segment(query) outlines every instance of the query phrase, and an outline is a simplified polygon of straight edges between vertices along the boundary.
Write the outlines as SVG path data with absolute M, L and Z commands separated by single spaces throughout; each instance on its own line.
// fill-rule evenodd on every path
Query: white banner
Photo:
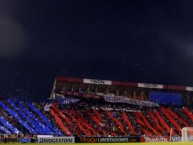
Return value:
M 189 91 L 193 91 L 193 87 L 186 87 L 186 90 Z
M 72 135 L 71 137 L 42 137 L 38 138 L 38 143 L 75 143 L 75 139 Z
M 163 89 L 163 85 L 157 84 L 150 84 L 142 83 L 138 83 L 138 87 L 147 88 L 152 88 Z
M 129 98 L 122 96 L 104 96 L 105 101 L 115 103 L 126 103 L 134 105 L 143 106 L 153 107 L 160 106 L 156 103 L 155 103 L 147 101 L 142 101 Z
M 112 85 L 112 81 L 107 80 L 103 80 L 91 79 L 83 79 L 84 84 L 85 83 L 92 84 L 99 84 Z
M 37 138 L 41 138 L 48 137 L 53 137 L 53 135 L 37 135 Z

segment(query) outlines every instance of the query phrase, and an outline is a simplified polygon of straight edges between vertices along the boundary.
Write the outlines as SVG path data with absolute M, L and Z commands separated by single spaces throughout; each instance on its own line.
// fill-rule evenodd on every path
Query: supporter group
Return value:
M 27 99 L 15 98 L 2 98 L 0 101 L 0 126 L 1 142 L 14 142 L 18 141 L 23 142 L 57 143 L 64 142 L 146 142 L 153 142 L 160 141 L 165 142 L 177 139 L 181 142 L 182 128 L 187 127 L 193 127 L 193 108 L 183 103 L 183 99 L 180 93 L 173 92 L 157 91 L 156 90 L 150 91 L 151 97 L 155 99 L 157 95 L 160 100 L 160 95 L 168 97 L 170 96 L 178 98 L 176 103 L 171 103 L 172 101 L 166 101 L 167 103 L 162 102 L 162 103 L 134 99 L 129 98 L 129 96 L 116 96 L 116 94 L 104 95 L 95 93 L 77 91 L 73 90 L 62 90 L 54 87 L 54 97 L 47 99 L 40 100 L 36 98 Z M 178 99 L 181 97 L 182 100 Z

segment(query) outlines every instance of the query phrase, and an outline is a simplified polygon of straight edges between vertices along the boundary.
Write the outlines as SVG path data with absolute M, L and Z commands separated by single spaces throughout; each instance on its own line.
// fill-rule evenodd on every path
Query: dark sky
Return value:
M 41 0 L 0 0 L 0 96 L 7 96 L 48 97 L 51 91 L 54 80 L 56 76 L 91 78 L 117 80 L 135 82 L 156 83 L 193 86 L 193 0 L 107 0 Z

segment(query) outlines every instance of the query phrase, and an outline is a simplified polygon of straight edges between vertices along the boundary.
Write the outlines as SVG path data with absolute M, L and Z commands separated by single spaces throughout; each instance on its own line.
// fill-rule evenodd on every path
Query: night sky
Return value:
M 116 80 L 134 82 L 156 83 L 178 85 L 193 86 L 193 0 L 91 0 L 25 0 L 0 0 L 0 96 L 9 97 L 49 97 L 56 76 L 102 79 Z

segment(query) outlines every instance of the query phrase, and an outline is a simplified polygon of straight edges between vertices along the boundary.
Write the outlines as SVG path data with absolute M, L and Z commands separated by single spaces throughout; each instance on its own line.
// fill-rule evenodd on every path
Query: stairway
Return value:
M 55 118 L 56 122 L 59 124 L 60 128 L 64 131 L 67 136 L 70 136 L 71 134 L 71 133 L 68 129 L 64 124 L 62 121 L 54 111 L 55 110 L 51 109 L 50 110 L 51 115 Z
M 102 134 L 104 136 L 108 135 L 107 134 L 107 132 L 101 128 L 102 122 L 100 122 L 100 120 L 96 117 L 93 115 L 91 114 L 93 113 L 89 113 L 91 112 L 87 109 L 86 108 L 85 112 L 91 119 L 91 120 L 97 124 L 98 131 L 99 130 Z
M 152 112 L 148 112 L 149 115 L 151 119 L 155 122 L 156 126 L 157 129 L 162 132 L 163 130 L 163 129 L 160 125 L 158 121 L 158 117 L 157 119 Z
M 79 117 L 79 119 L 84 126 L 92 132 L 92 135 L 98 135 L 99 134 L 88 122 L 82 115 L 83 114 L 78 114 L 78 112 L 74 109 L 73 108 L 72 112 L 78 119 Z M 84 114 L 85 114 L 85 113 L 84 112 Z
M 94 112 L 96 116 L 99 120 L 99 121 L 103 123 L 103 121 L 101 115 L 98 111 L 99 110 L 93 109 Z
M 155 111 L 154 113 L 155 115 L 163 126 L 167 131 L 170 135 L 170 133 L 171 129 L 168 125 L 160 115 L 158 111 Z M 175 131 L 172 133 L 175 135 L 177 135 Z
M 150 125 L 150 124 L 144 115 L 140 112 L 135 112 L 136 115 L 142 118 L 146 126 L 156 135 L 161 136 L 161 133 L 160 133 Z
M 130 122 L 128 117 L 125 112 L 122 112 L 122 116 L 124 120 L 128 126 L 130 130 L 133 135 L 137 135 L 137 134 L 132 125 L 131 126 L 131 122 Z
M 69 112 L 71 111 L 65 110 L 65 114 L 69 116 L 67 117 L 70 117 L 75 124 L 76 122 L 77 127 L 81 130 L 82 134 L 80 135 L 92 136 L 92 134 L 84 128 L 83 124 L 82 124 L 80 119 L 79 119 L 73 115 L 70 114 L 73 114 Z
M 167 110 L 168 109 L 166 109 L 162 107 L 161 110 L 164 114 L 171 122 L 178 130 L 180 132 L 181 131 L 181 127 L 179 125 L 170 115 Z
M 193 114 L 192 113 L 188 108 L 184 107 L 183 110 L 188 117 L 193 121 Z
M 189 127 L 188 123 L 186 122 L 175 113 L 169 108 L 167 108 L 168 113 L 175 118 L 175 119 L 180 121 L 185 127 Z
M 139 125 L 140 126 L 140 130 L 146 135 L 148 136 L 152 136 L 153 134 L 149 131 L 148 131 L 145 129 L 144 128 L 148 127 L 143 123 L 145 122 L 142 122 L 138 115 L 134 113 L 136 117 L 136 121 Z
M 41 118 L 45 123 L 47 127 L 49 127 L 50 130 L 55 134 L 59 136 L 60 136 L 63 134 L 55 128 L 51 123 L 49 119 L 38 109 L 30 102 L 28 100 L 26 103 L 32 111 L 38 115 L 40 118 L 41 116 Z
M 106 110 L 107 111 L 105 111 L 108 116 L 117 124 L 122 134 L 123 132 L 125 135 L 125 132 L 123 128 L 123 126 L 119 120 L 117 118 L 113 117 L 112 113 L 111 112 Z
M 2 102 L 0 100 L 0 106 L 5 109 L 8 113 L 9 114 L 11 115 L 18 120 L 18 122 L 32 134 L 37 134 L 37 132 L 32 128 L 31 127 L 28 123 L 29 122 L 26 122 L 22 119 L 20 117 L 15 111 L 11 109 Z
M 65 121 L 74 132 L 78 135 L 80 135 L 79 131 L 75 128 L 71 121 L 68 117 L 65 117 L 67 116 L 63 114 L 56 106 L 52 106 L 52 109 L 54 109 L 54 111 L 58 114 L 61 119 L 63 119 L 63 121 Z

